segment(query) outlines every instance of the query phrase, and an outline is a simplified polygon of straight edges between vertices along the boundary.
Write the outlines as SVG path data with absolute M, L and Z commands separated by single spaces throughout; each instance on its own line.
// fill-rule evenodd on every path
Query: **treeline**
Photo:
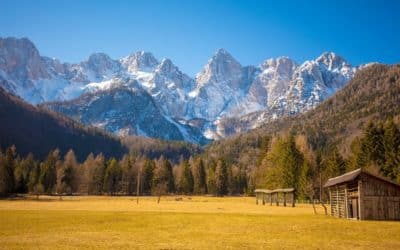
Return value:
M 352 141 L 350 154 L 344 155 L 334 143 L 320 147 L 306 135 L 293 132 L 284 135 L 258 136 L 256 140 L 249 141 L 232 139 L 230 144 L 225 143 L 224 147 L 214 146 L 201 154 L 194 155 L 188 159 L 183 157 L 175 164 L 163 156 L 153 159 L 135 154 L 125 154 L 121 159 L 107 158 L 100 154 L 89 154 L 84 162 L 78 162 L 72 149 L 62 157 L 59 150 L 52 150 L 43 161 L 37 161 L 31 153 L 25 158 L 18 156 L 15 147 L 10 147 L 4 152 L 0 152 L 0 195 L 5 196 L 16 193 L 49 194 L 134 195 L 193 194 L 231 195 L 252 193 L 255 188 L 295 188 L 297 199 L 327 199 L 327 195 L 322 186 L 329 178 L 337 176 L 354 169 L 363 168 L 391 179 L 400 182 L 400 128 L 391 118 L 385 122 L 369 122 L 360 135 Z M 258 148 L 252 151 L 240 151 L 241 146 L 251 143 Z M 241 155 L 235 159 L 234 154 Z
M 351 153 L 345 157 L 340 153 L 338 148 L 334 145 L 330 145 L 323 148 L 313 148 L 312 144 L 308 141 L 306 136 L 291 134 L 284 136 L 270 138 L 268 143 L 264 144 L 264 147 L 259 157 L 257 167 L 251 175 L 252 181 L 256 187 L 277 188 L 295 187 L 299 199 L 327 199 L 327 193 L 324 192 L 323 185 L 328 179 L 345 173 L 345 172 L 360 168 L 367 169 L 372 172 L 382 175 L 394 181 L 400 182 L 400 128 L 395 123 L 392 118 L 384 122 L 370 122 L 363 131 L 361 136 L 355 138 L 351 144 Z
M 15 146 L 7 148 L 6 152 L 0 152 L 0 195 L 4 197 L 17 193 L 70 195 L 79 194 L 99 195 L 103 194 L 116 195 L 151 195 L 174 194 L 213 194 L 218 195 L 241 194 L 247 190 L 247 178 L 246 173 L 243 169 L 235 168 L 228 168 L 227 164 L 222 160 L 211 162 L 206 166 L 203 160 L 198 157 L 187 160 L 182 157 L 177 165 L 173 166 L 171 162 L 162 156 L 158 159 L 153 160 L 146 157 L 129 154 L 124 155 L 120 161 L 114 158 L 107 159 L 101 154 L 95 155 L 89 154 L 84 162 L 78 163 L 74 151 L 70 149 L 62 158 L 58 149 L 50 152 L 44 161 L 37 161 L 31 153 L 25 159 L 17 155 Z

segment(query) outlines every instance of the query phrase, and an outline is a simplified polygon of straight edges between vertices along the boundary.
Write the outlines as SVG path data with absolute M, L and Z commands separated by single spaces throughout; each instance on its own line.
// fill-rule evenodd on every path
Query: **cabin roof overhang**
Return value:
M 380 176 L 373 174 L 359 168 L 350 172 L 343 174 L 343 175 L 332 178 L 331 178 L 325 183 L 324 188 L 327 188 L 333 186 L 342 184 L 353 181 L 359 176 L 362 174 L 365 174 L 373 177 L 396 186 L 400 188 L 400 185 L 397 183 Z
M 264 193 L 268 194 L 277 193 L 289 193 L 294 192 L 295 189 L 293 188 L 287 188 L 283 189 L 276 189 L 272 190 L 266 189 L 257 189 L 256 188 L 255 193 Z

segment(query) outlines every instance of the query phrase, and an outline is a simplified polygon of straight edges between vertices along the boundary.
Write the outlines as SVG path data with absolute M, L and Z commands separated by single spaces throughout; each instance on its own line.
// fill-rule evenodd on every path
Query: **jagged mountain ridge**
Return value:
M 150 110 L 155 113 L 145 115 L 149 117 L 161 116 L 167 119 L 172 127 L 179 127 L 180 135 L 176 134 L 173 129 L 159 134 L 159 138 L 191 141 L 198 143 L 205 140 L 198 132 L 211 139 L 216 139 L 255 128 L 280 116 L 300 113 L 313 108 L 340 89 L 352 78 L 357 70 L 335 53 L 325 53 L 316 59 L 299 64 L 286 57 L 267 60 L 259 66 L 242 66 L 233 56 L 223 49 L 218 50 L 194 79 L 183 73 L 169 59 L 157 60 L 150 52 L 136 52 L 117 61 L 102 53 L 92 54 L 86 61 L 76 64 L 61 63 L 57 60 L 41 56 L 33 43 L 26 39 L 6 38 L 0 40 L 0 79 L 4 88 L 33 104 L 56 101 L 47 107 L 60 111 L 73 110 L 72 108 L 57 108 L 57 105 L 65 106 L 80 103 L 80 109 L 88 113 L 90 109 L 83 107 L 92 104 L 82 102 L 79 97 L 87 93 L 96 94 L 123 88 L 132 91 L 133 81 L 143 92 L 134 93 L 147 94 L 154 100 L 155 108 Z M 113 132 L 119 133 L 126 130 L 128 134 L 139 134 L 151 137 L 155 136 L 149 130 L 139 133 L 137 129 L 121 129 L 125 127 L 126 117 L 121 112 L 119 117 L 114 117 L 112 124 L 104 124 L 111 121 L 105 116 L 104 121 L 81 120 L 92 115 L 80 113 L 74 114 L 67 112 L 71 116 L 89 125 L 97 125 Z M 131 119 L 128 127 L 136 128 L 139 120 Z M 129 106 L 134 102 L 129 97 L 124 103 Z M 105 113 L 107 108 L 103 107 Z

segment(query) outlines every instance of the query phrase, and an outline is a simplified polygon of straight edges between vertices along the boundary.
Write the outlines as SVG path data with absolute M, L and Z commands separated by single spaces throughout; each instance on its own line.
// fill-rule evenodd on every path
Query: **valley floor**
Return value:
M 138 204 L 135 197 L 65 197 L 60 201 L 58 197 L 41 196 L 38 202 L 34 197 L 23 200 L 0 200 L 0 249 L 24 249 L 28 248 L 63 249 L 89 248 L 98 249 L 228 249 L 400 249 L 400 222 L 356 221 L 338 219 L 323 215 L 323 210 L 319 208 L 319 215 L 314 215 L 311 205 L 298 204 L 297 208 L 255 205 L 255 197 L 229 197 L 225 198 L 176 196 L 162 197 L 159 205 L 156 197 L 141 197 Z

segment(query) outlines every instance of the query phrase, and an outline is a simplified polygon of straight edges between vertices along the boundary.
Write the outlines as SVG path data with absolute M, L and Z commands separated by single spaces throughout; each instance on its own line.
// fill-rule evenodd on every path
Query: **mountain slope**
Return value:
M 63 154 L 70 149 L 75 150 L 77 157 L 81 160 L 85 159 L 88 154 L 92 152 L 96 154 L 103 153 L 107 156 L 111 156 L 120 157 L 126 150 L 117 139 L 93 128 L 85 128 L 81 125 L 70 119 L 55 113 L 44 110 L 26 103 L 17 97 L 7 93 L 4 89 L 0 88 L 0 145 L 3 149 L 14 144 L 20 154 L 25 155 L 30 152 L 41 158 L 45 157 L 51 149 L 59 148 Z
M 163 114 L 149 94 L 138 86 L 137 82 L 133 81 L 130 85 L 130 88 L 120 87 L 113 88 L 92 93 L 85 94 L 76 99 L 64 102 L 56 103 L 46 103 L 40 106 L 48 108 L 67 115 L 83 123 L 83 124 L 96 126 L 119 135 L 130 135 L 132 134 L 154 138 L 158 138 L 166 140 L 183 140 L 196 142 L 202 144 L 204 139 L 200 133 L 192 130 L 188 134 L 188 128 L 174 121 Z M 188 137 L 194 135 L 198 137 Z
M 207 154 L 228 159 L 234 164 L 241 162 L 250 167 L 255 165 L 260 148 L 263 142 L 263 138 L 267 135 L 286 133 L 290 131 L 305 135 L 308 141 L 314 149 L 320 150 L 329 145 L 333 144 L 338 145 L 341 152 L 347 154 L 351 142 L 355 136 L 360 135 L 363 128 L 369 120 L 379 121 L 394 117 L 400 120 L 400 65 L 387 66 L 387 65 L 374 64 L 361 69 L 349 83 L 341 90 L 314 109 L 302 114 L 294 116 L 287 116 L 268 123 L 261 127 L 250 132 L 244 133 L 212 143 L 207 149 Z

